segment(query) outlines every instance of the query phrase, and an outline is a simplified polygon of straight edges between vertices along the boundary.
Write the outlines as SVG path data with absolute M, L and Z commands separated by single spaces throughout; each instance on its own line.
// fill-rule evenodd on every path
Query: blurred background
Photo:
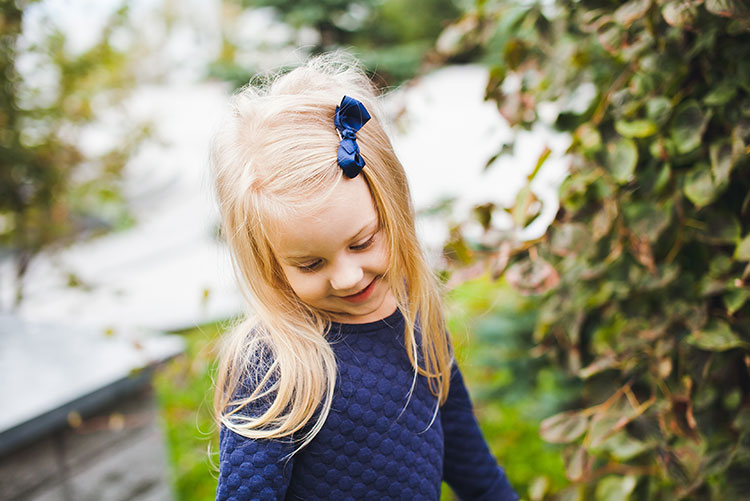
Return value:
M 750 6 L 745 0 L 526 0 L 209 0 L 0 1 L 0 380 L 0 500 L 212 499 L 216 490 L 218 434 L 210 412 L 216 340 L 243 308 L 219 228 L 207 162 L 208 143 L 233 92 L 258 73 L 293 67 L 313 54 L 341 48 L 357 56 L 383 93 L 393 142 L 409 177 L 418 213 L 418 230 L 447 291 L 447 321 L 490 448 L 523 498 L 533 500 L 744 499 L 750 489 Z

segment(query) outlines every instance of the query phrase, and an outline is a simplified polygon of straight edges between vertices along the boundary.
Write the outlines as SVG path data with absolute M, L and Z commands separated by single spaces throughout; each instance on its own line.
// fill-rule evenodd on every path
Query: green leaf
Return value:
M 568 443 L 574 441 L 584 433 L 588 426 L 588 417 L 582 415 L 578 412 L 572 411 L 566 411 L 546 419 L 541 423 L 540 434 L 545 441 L 553 443 Z
M 750 91 L 750 59 L 745 58 L 738 61 L 737 66 L 737 75 L 738 83 L 741 87 L 747 91 Z
M 472 252 L 464 238 L 456 231 L 452 231 L 451 238 L 444 244 L 443 253 L 446 258 L 465 265 L 472 261 Z
M 608 51 L 612 53 L 618 52 L 623 48 L 626 38 L 626 34 L 622 27 L 612 22 L 604 22 L 596 31 L 597 38 L 600 44 Z
M 586 379 L 596 374 L 598 374 L 606 370 L 611 369 L 617 366 L 617 359 L 611 356 L 603 356 L 596 359 L 590 364 L 578 371 L 578 376 L 584 379 Z
M 568 210 L 576 211 L 586 204 L 588 199 L 587 194 L 591 185 L 600 179 L 601 175 L 593 169 L 590 169 L 586 172 L 566 177 L 562 183 L 560 189 L 560 204 Z
M 609 233 L 612 227 L 612 225 L 617 215 L 616 207 L 612 204 L 606 205 L 600 210 L 596 211 L 590 222 L 591 234 L 594 241 L 598 241 Z
M 594 153 L 600 150 L 602 145 L 601 135 L 599 131 L 594 127 L 583 125 L 577 129 L 575 134 L 584 153 Z
M 730 464 L 735 455 L 736 450 L 734 446 L 729 446 L 714 452 L 705 458 L 702 463 L 701 468 L 706 475 L 715 475 L 724 472 Z
M 690 334 L 685 340 L 690 344 L 705 351 L 723 351 L 747 345 L 748 344 L 738 337 L 731 329 L 728 323 L 722 320 L 712 319 L 707 326 Z
M 699 385 L 693 396 L 693 405 L 694 411 L 700 411 L 708 409 L 710 406 L 714 405 L 718 392 L 716 387 L 711 385 Z
M 681 104 L 676 111 L 672 121 L 671 135 L 678 152 L 682 154 L 691 152 L 699 146 L 710 115 L 703 112 L 697 101 L 690 99 Z
M 605 414 L 593 420 L 587 438 L 589 441 L 591 447 L 596 448 L 600 446 L 615 433 L 614 429 L 621 417 L 613 414 Z
M 750 234 L 748 234 L 738 243 L 734 255 L 734 259 L 741 261 L 750 261 Z
M 618 133 L 624 137 L 637 138 L 642 138 L 650 136 L 656 133 L 658 129 L 657 124 L 649 120 L 640 119 L 631 121 L 618 120 L 615 124 L 615 128 Z
M 538 501 L 543 499 L 547 493 L 549 489 L 549 477 L 541 475 L 534 478 L 530 484 L 528 490 L 528 494 L 531 501 Z
M 645 442 L 634 438 L 629 435 L 627 431 L 620 431 L 608 438 L 602 445 L 602 449 L 607 451 L 617 460 L 623 462 L 629 461 L 644 452 L 654 447 L 653 441 Z
M 712 244 L 734 244 L 739 240 L 741 232 L 741 226 L 738 218 L 731 212 L 725 211 L 706 209 L 701 219 L 703 226 L 702 230 L 695 229 L 695 236 L 700 241 Z
M 585 494 L 585 485 L 575 484 L 567 487 L 556 493 L 554 499 L 557 501 L 583 501 L 586 499 Z
M 714 178 L 718 183 L 726 183 L 729 179 L 731 170 L 734 166 L 736 160 L 733 151 L 732 143 L 727 139 L 722 139 L 711 143 L 709 151 L 711 162 L 711 167 Z
M 583 478 L 590 464 L 590 459 L 584 447 L 576 447 L 570 456 L 566 458 L 566 475 L 571 481 L 576 482 Z
M 750 289 L 744 288 L 738 288 L 727 291 L 722 298 L 729 314 L 732 315 L 740 309 L 750 297 Z
M 724 80 L 715 87 L 703 98 L 703 102 L 707 105 L 712 106 L 718 106 L 723 105 L 730 101 L 735 95 L 738 87 L 732 82 Z
M 650 155 L 657 159 L 667 160 L 668 159 L 676 154 L 676 149 L 674 141 L 670 138 L 658 136 L 649 146 L 649 151 Z
M 667 185 L 671 177 L 671 167 L 668 163 L 663 166 L 658 175 L 653 185 L 653 192 L 660 195 Z
M 527 184 L 517 194 L 514 206 L 508 211 L 511 215 L 517 228 L 525 228 L 535 220 L 541 213 L 542 203 Z
M 650 8 L 652 0 L 631 0 L 618 7 L 614 14 L 615 20 L 626 27 L 628 27 L 635 21 L 643 17 Z
M 727 285 L 726 280 L 713 278 L 709 276 L 704 276 L 700 281 L 698 285 L 698 293 L 702 296 L 711 296 L 716 295 L 723 292 L 727 289 Z
M 672 449 L 658 450 L 658 456 L 662 470 L 667 476 L 670 479 L 678 485 L 688 485 L 691 479 L 691 476 L 683 461 Z
M 733 424 L 737 429 L 746 430 L 750 430 L 750 405 L 744 404 L 739 410 L 736 415 Z
M 676 0 L 665 3 L 662 9 L 662 16 L 669 25 L 677 27 L 687 27 L 692 26 L 698 15 L 698 7 L 703 0 Z
M 638 153 L 637 148 L 633 140 L 626 137 L 620 139 L 615 143 L 607 143 L 607 151 L 606 164 L 609 171 L 615 180 L 620 184 L 624 184 L 632 180 L 637 163 L 638 157 Z
M 487 203 L 474 207 L 472 212 L 474 216 L 480 223 L 485 231 L 491 227 L 492 218 L 492 214 L 495 207 L 494 203 Z
M 551 149 L 546 146 L 545 147 L 538 158 L 535 167 L 531 173 L 527 177 L 527 181 L 530 182 L 534 180 L 539 171 L 551 154 Z
M 561 256 L 580 253 L 589 245 L 591 234 L 587 226 L 579 223 L 566 223 L 555 227 L 551 233 L 550 246 L 553 253 Z
M 633 202 L 624 206 L 623 211 L 629 227 L 639 236 L 644 236 L 651 242 L 655 241 L 669 224 L 672 218 L 672 203 L 667 203 L 662 206 L 653 203 L 643 202 Z
M 596 501 L 628 501 L 637 483 L 637 478 L 632 475 L 623 476 L 609 475 L 600 480 L 596 486 L 595 497 Z
M 706 10 L 716 15 L 726 17 L 747 18 L 750 14 L 750 8 L 743 0 L 706 0 L 705 4 Z
M 667 98 L 663 96 L 658 96 L 649 100 L 646 104 L 646 114 L 648 119 L 654 122 L 658 125 L 663 125 L 668 120 L 673 107 L 671 101 Z
M 714 277 L 720 277 L 726 274 L 731 270 L 733 263 L 732 259 L 725 255 L 719 254 L 711 259 L 709 266 L 709 274 Z
M 711 171 L 705 163 L 698 163 L 685 177 L 684 193 L 687 197 L 697 208 L 701 208 L 711 203 L 720 193 L 722 187 L 714 183 L 713 177 Z

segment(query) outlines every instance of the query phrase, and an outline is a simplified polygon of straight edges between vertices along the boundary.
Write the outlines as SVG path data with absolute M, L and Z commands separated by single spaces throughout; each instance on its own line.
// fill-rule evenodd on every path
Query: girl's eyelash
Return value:
M 373 234 L 369 239 L 361 244 L 357 245 L 351 246 L 351 249 L 357 251 L 364 250 L 370 246 L 371 246 L 374 241 L 376 234 Z
M 315 261 L 315 262 L 305 265 L 298 266 L 299 269 L 304 272 L 311 272 L 316 271 L 319 267 L 322 261 L 320 260 Z
M 313 272 L 317 270 L 320 266 L 322 262 L 321 260 L 317 260 L 309 264 L 296 266 L 303 272 Z M 370 238 L 361 244 L 350 246 L 351 249 L 355 251 L 361 251 L 366 249 L 371 246 L 374 242 L 376 235 L 377 234 L 373 234 Z

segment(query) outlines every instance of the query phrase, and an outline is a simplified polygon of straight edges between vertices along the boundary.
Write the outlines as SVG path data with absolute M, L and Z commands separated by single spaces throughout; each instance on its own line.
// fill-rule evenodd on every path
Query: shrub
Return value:
M 750 491 L 750 133 L 750 5 L 742 0 L 699 0 L 559 1 L 541 3 L 481 3 L 469 15 L 477 28 L 462 38 L 460 50 L 481 50 L 492 71 L 486 94 L 515 128 L 528 128 L 540 121 L 540 104 L 552 102 L 557 111 L 553 126 L 571 134 L 569 175 L 560 188 L 560 210 L 543 239 L 502 251 L 483 251 L 487 256 L 510 255 L 510 266 L 493 269 L 529 292 L 542 292 L 534 336 L 536 351 L 578 378 L 582 386 L 579 400 L 570 410 L 546 419 L 540 431 L 549 442 L 566 444 L 566 474 L 571 483 L 565 499 L 736 499 Z M 515 221 L 526 222 L 530 188 L 520 194 Z M 491 213 L 480 209 L 486 228 L 492 226 Z

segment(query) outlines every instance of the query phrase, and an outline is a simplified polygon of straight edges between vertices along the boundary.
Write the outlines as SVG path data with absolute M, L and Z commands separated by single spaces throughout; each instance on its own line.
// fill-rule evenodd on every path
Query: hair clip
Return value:
M 371 118 L 365 107 L 360 101 L 345 95 L 343 97 L 340 105 L 336 107 L 334 118 L 334 124 L 340 136 L 340 142 L 337 154 L 337 161 L 346 176 L 350 178 L 356 177 L 365 165 L 365 161 L 360 154 L 359 147 L 356 140 L 356 132 Z

